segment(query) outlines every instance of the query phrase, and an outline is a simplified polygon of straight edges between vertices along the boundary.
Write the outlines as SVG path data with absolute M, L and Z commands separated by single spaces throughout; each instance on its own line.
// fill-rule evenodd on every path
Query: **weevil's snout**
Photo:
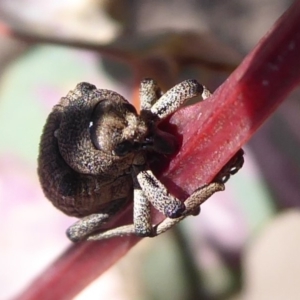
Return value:
M 167 155 L 170 155 L 175 153 L 179 148 L 179 144 L 177 138 L 171 134 L 160 130 L 156 128 L 147 136 L 142 144 L 142 148 L 149 151 L 152 151 Z

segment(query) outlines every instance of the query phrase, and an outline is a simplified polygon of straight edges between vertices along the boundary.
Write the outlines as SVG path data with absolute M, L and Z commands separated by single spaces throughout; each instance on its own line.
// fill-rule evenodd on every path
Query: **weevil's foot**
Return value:
M 79 242 L 81 240 L 78 235 L 74 234 L 71 227 L 67 229 L 66 234 L 69 239 L 70 240 L 75 243 Z
M 146 231 L 142 232 L 140 231 L 135 231 L 135 235 L 138 237 L 143 238 L 148 237 L 152 238 L 150 237 L 155 237 L 156 235 L 152 227 L 151 231 Z
M 196 216 L 199 215 L 201 211 L 201 207 L 199 207 L 201 206 L 197 207 L 190 212 L 191 217 L 192 216 Z
M 184 204 L 185 203 L 179 202 L 175 205 L 177 206 L 171 205 L 170 205 L 166 207 L 164 212 L 165 216 L 169 218 L 174 219 L 179 217 L 185 212 L 186 208 Z
M 216 182 L 225 183 L 229 180 L 230 176 L 236 174 L 242 167 L 244 163 L 244 153 L 243 149 L 240 149 L 228 162 L 221 170 L 218 174 L 214 179 L 213 181 Z
M 148 224 L 141 222 L 134 225 L 134 231 L 135 235 L 142 238 L 146 237 L 150 237 L 154 236 L 153 228 L 151 224 L 152 223 Z
M 69 239 L 70 240 L 74 243 L 75 243 L 86 240 L 86 235 L 82 232 L 81 232 L 80 228 L 77 227 L 75 222 L 75 224 L 67 229 L 66 234 Z

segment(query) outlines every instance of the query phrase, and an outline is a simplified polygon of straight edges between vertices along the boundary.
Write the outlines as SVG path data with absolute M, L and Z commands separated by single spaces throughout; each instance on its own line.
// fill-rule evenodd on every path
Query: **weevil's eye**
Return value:
M 90 121 L 89 128 L 91 138 L 92 142 L 94 145 L 96 149 L 100 150 L 100 146 L 98 140 L 96 132 L 96 127 L 93 121 Z
M 89 125 L 89 129 L 91 137 L 91 139 L 94 145 L 97 149 L 101 149 L 99 138 L 98 139 L 99 134 L 98 129 L 99 131 L 99 125 L 103 119 L 104 119 L 110 104 L 109 100 L 105 99 L 104 99 L 97 104 L 93 111 Z
M 114 150 L 114 154 L 118 156 L 124 156 L 130 152 L 134 149 L 134 144 L 131 142 L 126 140 L 120 143 L 116 146 Z

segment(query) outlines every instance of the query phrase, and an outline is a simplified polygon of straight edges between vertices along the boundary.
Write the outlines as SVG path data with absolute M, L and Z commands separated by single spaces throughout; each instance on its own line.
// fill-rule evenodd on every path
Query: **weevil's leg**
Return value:
M 137 236 L 145 237 L 146 236 L 151 236 L 153 230 L 151 220 L 151 205 L 147 197 L 142 189 L 138 180 L 137 176 L 140 172 L 140 171 L 145 169 L 145 159 L 144 155 L 139 157 L 136 157 L 134 162 L 135 164 L 132 168 L 132 175 L 134 191 L 134 209 L 133 207 L 134 216 L 133 214 L 134 231 Z
M 150 236 L 152 235 L 153 229 L 151 222 L 151 208 L 150 203 L 143 191 L 136 177 L 139 172 L 145 168 L 145 159 L 142 155 L 138 157 L 136 157 L 135 162 L 137 165 L 133 166 L 132 173 L 133 184 L 134 190 L 133 197 L 134 201 L 133 214 L 133 224 L 122 226 L 102 232 L 93 235 L 88 237 L 88 240 L 96 240 L 107 239 L 113 237 L 129 235 L 133 234 L 141 237 Z
M 201 95 L 203 100 L 209 97 L 211 94 L 206 88 L 195 80 L 190 79 L 182 82 L 178 84 L 165 93 L 151 108 L 151 112 L 155 115 L 159 117 L 159 119 L 163 119 L 167 117 L 171 114 L 175 112 L 178 108 L 182 106 L 185 101 L 196 96 Z
M 143 192 L 134 174 L 133 178 L 134 188 L 134 215 L 133 220 L 134 218 L 134 224 L 122 226 L 112 229 L 98 233 L 89 235 L 87 240 L 98 240 L 107 239 L 113 237 L 135 235 L 143 237 L 148 236 L 152 236 L 153 228 L 151 222 L 151 210 L 150 203 Z
M 213 95 L 212 94 L 205 86 L 201 86 L 203 87 L 203 91 L 201 95 L 202 99 L 205 100 Z
M 144 193 L 147 198 L 156 209 L 161 212 L 166 216 L 172 218 L 176 218 L 180 216 L 185 210 L 185 206 L 180 200 L 173 196 L 169 194 L 168 190 L 166 188 L 154 175 L 151 170 L 147 170 L 138 172 L 136 169 L 137 179 Z
M 221 170 L 214 179 L 213 181 L 224 183 L 227 182 L 231 175 L 233 175 L 237 173 L 242 167 L 244 163 L 244 153 L 243 149 L 239 149 L 237 153 L 233 156 Z
M 157 236 L 166 231 L 181 221 L 185 218 L 190 215 L 194 215 L 195 211 L 199 211 L 200 205 L 204 202 L 216 192 L 224 190 L 225 188 L 224 184 L 220 183 L 211 183 L 200 188 L 195 191 L 185 202 L 186 209 L 183 214 L 179 217 L 174 219 L 168 218 L 152 228 L 151 234 L 149 237 Z M 135 229 L 133 224 L 129 225 L 126 225 L 97 234 L 89 236 L 87 240 L 97 240 L 108 239 L 114 237 L 127 236 L 136 234 Z
M 151 213 L 151 207 L 150 203 L 140 186 L 135 177 L 134 179 L 134 216 L 133 218 L 135 235 L 143 237 L 152 235 Z
M 140 91 L 141 110 L 150 111 L 150 110 L 152 106 L 157 100 L 161 95 L 161 91 L 160 89 L 154 80 L 146 78 L 141 82 Z
M 143 193 L 140 188 L 135 188 L 134 193 L 134 224 L 126 225 L 115 228 L 102 232 L 91 235 L 86 239 L 89 241 L 108 239 L 114 237 L 118 237 L 134 235 L 142 237 L 151 236 L 153 235 L 153 228 L 151 222 L 151 215 L 150 204 Z
M 109 215 L 108 214 L 104 214 L 100 213 L 102 214 L 93 214 L 83 218 L 79 220 L 68 228 L 66 233 L 69 239 L 73 242 L 77 242 L 81 240 L 83 240 L 103 224 L 109 219 Z
M 133 166 L 133 172 L 134 194 L 134 209 L 133 224 L 122 226 L 102 232 L 89 236 L 87 240 L 98 240 L 107 239 L 113 237 L 118 237 L 122 236 L 135 235 L 143 237 L 149 236 L 153 236 L 153 228 L 151 222 L 151 210 L 150 203 L 146 196 L 141 188 L 136 176 L 141 171 L 139 170 L 144 169 L 144 164 Z M 139 162 L 143 164 L 143 161 Z
M 182 213 L 185 209 L 184 205 L 181 201 L 170 195 L 169 195 L 167 190 L 153 174 L 150 170 L 144 171 L 143 159 L 138 164 L 133 166 L 134 199 L 134 224 L 123 226 L 89 236 L 87 240 L 98 240 L 127 235 L 149 236 L 153 236 L 153 228 L 151 222 L 151 216 L 150 201 L 153 206 L 167 216 L 171 216 L 176 217 Z
M 117 201 L 116 200 L 115 205 L 111 206 L 105 211 L 105 210 L 101 213 L 96 213 L 85 217 L 79 220 L 68 228 L 66 233 L 69 239 L 74 242 L 77 242 L 85 239 L 94 232 L 100 229 L 102 225 L 109 221 L 110 218 L 118 213 L 128 202 L 126 199 L 121 199 Z
M 126 225 L 122 226 L 112 229 L 106 231 L 91 235 L 87 238 L 87 241 L 92 241 L 108 239 L 115 237 L 121 237 L 126 236 L 135 235 L 135 229 L 133 224 L 129 224 L 131 225 Z
M 224 184 L 215 182 L 208 185 L 206 185 L 194 191 L 192 195 L 184 202 L 186 209 L 184 212 L 180 217 L 175 219 L 167 218 L 163 221 L 154 227 L 153 237 L 154 236 L 156 236 L 168 230 L 175 225 L 181 221 L 185 218 L 190 215 L 194 215 L 194 212 L 200 209 L 200 205 L 206 201 L 209 198 L 216 192 L 221 191 L 223 191 L 225 188 Z
M 91 235 L 87 239 L 87 241 L 108 239 L 114 237 L 120 237 L 125 236 L 134 235 L 142 237 L 153 236 L 153 228 L 151 222 L 151 212 L 150 203 L 139 186 L 139 185 L 134 182 L 134 224 L 126 225 L 115 228 L 102 232 Z

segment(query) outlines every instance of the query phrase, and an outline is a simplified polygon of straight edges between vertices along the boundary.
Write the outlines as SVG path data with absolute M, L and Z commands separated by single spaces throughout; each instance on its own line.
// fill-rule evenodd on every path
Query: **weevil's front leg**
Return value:
M 178 108 L 182 106 L 185 101 L 191 98 L 201 95 L 203 100 L 209 97 L 211 94 L 206 88 L 206 87 L 202 85 L 195 80 L 188 79 L 178 84 L 172 88 L 163 95 L 160 98 L 151 108 L 152 114 L 156 115 L 159 119 L 163 119 L 167 117 L 171 114 L 175 112 Z
M 150 110 L 152 106 L 157 100 L 157 99 L 161 97 L 162 93 L 156 82 L 152 79 L 145 79 L 141 82 L 140 91 L 141 111 L 150 111 Z

